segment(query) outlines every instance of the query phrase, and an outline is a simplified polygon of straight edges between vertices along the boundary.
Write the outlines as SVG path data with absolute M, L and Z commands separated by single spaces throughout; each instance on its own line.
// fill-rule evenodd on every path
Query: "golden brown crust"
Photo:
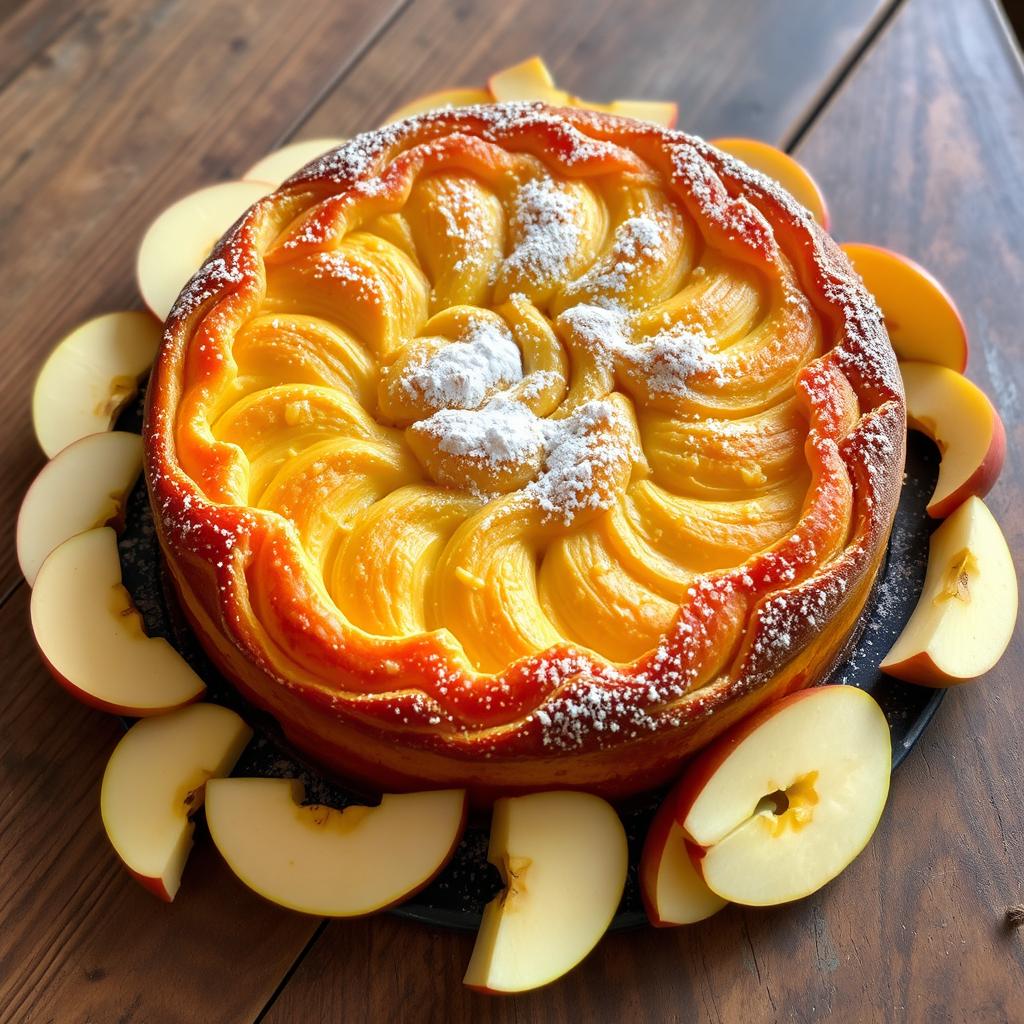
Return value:
M 900 378 L 880 314 L 836 244 L 776 185 L 696 138 L 620 118 L 577 110 L 552 111 L 539 105 L 509 105 L 429 114 L 362 137 L 307 167 L 237 222 L 172 310 L 150 386 L 146 424 L 147 478 L 163 550 L 192 625 L 216 662 L 252 702 L 274 714 L 294 743 L 332 771 L 386 789 L 467 785 L 477 797 L 556 786 L 579 787 L 617 798 L 657 784 L 674 775 L 680 761 L 736 719 L 774 696 L 820 681 L 854 628 L 883 555 L 900 491 L 904 454 L 905 410 Z M 797 375 L 796 395 L 806 414 L 810 484 L 797 529 L 735 570 L 707 572 L 694 580 L 670 630 L 652 652 L 619 666 L 566 641 L 491 674 L 477 672 L 450 636 L 437 632 L 394 638 L 345 632 L 322 584 L 295 571 L 294 540 L 281 516 L 233 503 L 225 448 L 209 442 L 183 388 L 217 390 L 225 370 L 213 342 L 236 331 L 264 299 L 267 269 L 288 238 L 286 257 L 322 246 L 355 195 L 385 204 L 429 142 L 472 167 L 477 139 L 541 157 L 562 174 L 586 177 L 637 160 L 657 173 L 708 238 L 755 265 L 785 256 L 832 344 Z

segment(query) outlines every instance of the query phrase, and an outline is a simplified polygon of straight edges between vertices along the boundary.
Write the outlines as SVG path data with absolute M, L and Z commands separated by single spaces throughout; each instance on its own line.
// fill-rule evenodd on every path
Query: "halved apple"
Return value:
M 234 711 L 212 704 L 196 704 L 156 718 L 145 719 L 132 726 L 115 748 L 107 764 L 101 788 L 101 815 L 109 840 L 131 874 L 158 898 L 171 902 L 180 886 L 182 872 L 192 845 L 194 826 L 191 817 L 202 807 L 207 780 L 229 775 L 251 736 L 251 730 Z
M 83 703 L 115 713 L 142 717 L 167 711 L 196 700 L 206 690 L 202 681 L 166 640 L 145 635 L 140 616 L 122 583 L 115 531 L 107 526 L 73 536 L 52 551 L 39 569 L 31 595 L 31 621 L 35 638 L 45 661 L 58 681 Z
M 97 317 L 77 327 L 61 341 L 46 360 L 35 383 L 32 402 L 33 425 L 39 444 L 49 458 L 73 442 L 92 433 L 109 430 L 122 407 L 137 393 L 139 381 L 148 371 L 155 357 L 161 337 L 161 326 L 146 312 L 118 312 Z
M 486 89 L 462 88 L 435 92 L 421 96 L 400 107 L 389 116 L 384 123 L 389 124 L 410 117 L 435 110 L 455 108 L 495 102 L 493 96 Z
M 711 144 L 733 156 L 776 181 L 804 206 L 808 209 L 814 218 L 825 230 L 829 229 L 830 220 L 824 194 L 810 173 L 790 155 L 772 145 L 756 139 L 736 137 L 711 140 Z
M 184 286 L 203 263 L 219 239 L 249 207 L 273 189 L 273 183 L 246 180 L 224 182 L 203 188 L 184 197 L 163 211 L 149 227 L 142 240 L 136 262 L 136 278 L 139 289 L 146 304 L 161 321 L 166 319 Z
M 541 57 L 533 56 L 515 65 L 495 73 L 488 79 L 487 87 L 496 102 L 533 101 L 540 101 L 556 106 L 564 106 L 571 103 L 571 98 L 568 93 L 556 87 L 551 73 Z
M 926 576 L 921 596 L 907 625 L 881 664 L 882 671 L 908 682 L 935 687 L 951 686 L 983 675 L 997 663 L 1011 640 L 1016 622 L 1018 598 L 1017 577 L 1012 557 L 1000 527 L 980 497 L 970 497 L 931 535 Z
M 264 156 L 249 168 L 242 176 L 243 180 L 270 184 L 276 187 L 307 164 L 324 154 L 342 145 L 346 140 L 339 138 L 321 138 L 293 142 Z
M 364 915 L 397 904 L 426 886 L 447 864 L 461 837 L 467 812 L 466 794 L 461 789 L 384 796 L 378 807 L 350 806 L 342 810 L 303 804 L 304 790 L 299 780 L 248 778 L 211 780 L 206 789 L 206 817 L 212 838 L 229 866 L 247 886 L 274 903 L 309 914 L 340 917 Z
M 764 906 L 783 903 L 812 894 L 837 876 L 866 846 L 880 819 L 887 798 L 891 768 L 891 742 L 887 720 L 872 696 L 852 686 L 825 686 L 797 692 L 754 714 L 728 731 L 691 764 L 677 788 L 676 820 L 692 841 L 691 852 L 707 886 L 721 898 L 745 905 Z
M 981 497 L 988 493 L 1000 474 L 1005 457 L 1006 435 L 1000 416 L 983 391 L 961 374 L 944 366 L 925 362 L 900 362 L 900 368 L 906 393 L 908 425 L 930 437 L 942 452 L 937 485 L 926 510 L 933 518 L 945 518 L 971 495 Z
M 642 899 L 650 922 L 657 927 L 663 927 L 695 923 L 709 917 L 726 905 L 727 901 L 710 890 L 695 867 L 688 850 L 686 834 L 675 819 L 677 798 L 674 790 L 662 803 L 649 828 L 641 857 L 639 875 Z
M 18 561 L 25 578 L 31 587 L 46 556 L 62 542 L 81 532 L 110 523 L 120 517 L 125 499 L 141 471 L 143 454 L 142 439 L 136 434 L 115 431 L 88 435 L 65 448 L 46 464 L 27 491 L 20 507 L 16 532 Z
M 507 888 L 486 906 L 464 982 L 473 989 L 490 992 L 520 992 L 552 982 L 580 962 L 602 938 L 620 903 L 629 863 L 625 831 L 615 810 L 604 800 L 583 792 L 555 791 L 501 799 L 494 804 L 488 858 L 500 871 Z
M 621 99 L 612 101 L 603 108 L 610 113 L 656 124 L 666 128 L 674 128 L 676 124 L 678 115 L 678 107 L 675 102 L 667 101 Z
M 937 363 L 962 373 L 968 362 L 968 340 L 964 322 L 951 296 L 929 272 L 907 257 L 878 246 L 862 243 L 846 243 L 841 246 L 881 309 L 893 347 L 899 359 Z

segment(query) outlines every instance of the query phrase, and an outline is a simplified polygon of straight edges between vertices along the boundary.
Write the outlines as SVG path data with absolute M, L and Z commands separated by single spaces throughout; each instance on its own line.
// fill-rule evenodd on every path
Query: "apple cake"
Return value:
M 606 114 L 510 103 L 434 112 L 359 137 L 308 165 L 243 215 L 185 289 L 170 315 L 150 386 L 145 431 L 148 483 L 162 549 L 188 619 L 216 664 L 250 702 L 274 716 L 293 745 L 331 772 L 382 791 L 465 785 L 476 797 L 568 786 L 619 798 L 668 780 L 687 756 L 759 704 L 823 679 L 851 636 L 883 556 L 901 487 L 906 409 L 897 366 L 880 312 L 836 245 L 776 183 L 693 136 Z

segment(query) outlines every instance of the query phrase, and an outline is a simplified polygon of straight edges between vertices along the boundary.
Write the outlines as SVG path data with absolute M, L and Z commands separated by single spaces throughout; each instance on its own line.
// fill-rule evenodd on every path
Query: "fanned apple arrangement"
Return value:
M 461 789 L 385 795 L 377 806 L 332 807 L 305 803 L 302 784 L 290 779 L 229 777 L 252 733 L 236 712 L 201 700 L 206 686 L 169 642 L 147 634 L 122 580 L 116 534 L 143 461 L 142 438 L 111 428 L 144 379 L 160 344 L 161 324 L 185 283 L 242 212 L 310 160 L 344 140 L 316 139 L 287 146 L 258 161 L 241 179 L 201 189 L 167 208 L 147 231 L 137 256 L 138 287 L 151 313 L 123 312 L 97 317 L 64 337 L 45 364 L 35 385 L 32 420 L 48 461 L 24 497 L 17 528 L 17 558 L 32 591 L 31 625 L 46 664 L 72 695 L 106 712 L 137 718 L 110 757 L 102 785 L 101 814 L 113 847 L 134 877 L 163 900 L 174 899 L 192 842 L 195 814 L 203 805 L 211 838 L 239 878 L 259 894 L 288 908 L 322 916 L 359 916 L 398 904 L 418 892 L 446 866 L 461 838 L 467 815 L 467 796 Z M 805 897 L 836 877 L 864 849 L 880 819 L 888 792 L 892 758 L 889 723 L 871 696 L 853 686 L 825 685 L 791 694 L 735 725 L 692 760 L 651 823 L 640 863 L 641 894 L 652 925 L 667 926 L 699 922 L 730 902 L 762 907 Z M 928 515 L 942 522 L 932 535 L 923 592 L 907 626 L 881 664 L 885 673 L 922 686 L 945 687 L 977 678 L 993 667 L 1010 641 L 1016 617 L 1017 575 L 1000 528 L 982 500 L 999 475 L 1005 452 L 1005 432 L 993 404 L 964 374 L 968 353 L 966 331 L 952 299 L 928 273 L 909 259 L 870 244 L 841 246 L 882 309 L 904 380 L 910 426 L 934 440 L 942 456 Z M 482 991 L 515 993 L 552 981 L 584 958 L 606 931 L 620 902 L 629 864 L 625 831 L 615 808 L 595 795 L 566 791 L 503 798 L 494 803 L 488 858 L 499 870 L 506 888 L 486 907 L 465 982 Z M 625 100 L 595 105 L 560 91 L 539 57 L 493 75 L 486 88 L 431 93 L 395 112 L 390 121 L 444 107 L 515 101 L 593 108 L 673 127 L 676 104 Z M 790 155 L 756 140 L 730 138 L 712 143 L 781 183 L 827 229 L 827 204 L 813 179 Z

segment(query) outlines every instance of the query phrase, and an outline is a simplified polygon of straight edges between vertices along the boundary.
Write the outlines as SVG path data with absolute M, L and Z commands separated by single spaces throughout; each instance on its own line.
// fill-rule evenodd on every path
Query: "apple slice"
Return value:
M 92 433 L 109 430 L 122 407 L 137 393 L 139 381 L 150 369 L 160 343 L 161 327 L 149 314 L 142 312 L 118 312 L 97 317 L 77 327 L 60 342 L 43 365 L 35 384 L 32 402 L 33 425 L 39 444 L 49 458 L 73 442 Z
M 339 138 L 321 138 L 317 139 L 296 141 L 266 155 L 250 167 L 242 176 L 243 180 L 269 184 L 276 187 L 309 163 L 326 153 L 344 144 L 346 140 Z
M 540 56 L 534 56 L 518 64 L 498 72 L 490 77 L 487 84 L 491 96 L 498 102 L 529 101 L 540 101 L 557 106 L 565 106 L 572 100 L 568 93 L 556 87 L 551 73 Z
M 669 129 L 674 128 L 677 122 L 678 107 L 675 102 L 663 101 L 619 99 L 613 101 L 604 108 L 610 113 L 656 124 Z
M 136 278 L 139 289 L 146 304 L 161 321 L 166 319 L 184 286 L 204 262 L 219 239 L 251 205 L 273 190 L 273 183 L 246 180 L 224 182 L 203 188 L 184 197 L 163 211 L 149 227 L 142 240 L 136 262 Z
M 207 780 L 229 774 L 253 733 L 234 711 L 212 704 L 196 704 L 156 718 L 145 719 L 132 726 L 115 748 L 107 764 L 101 788 L 101 814 L 108 839 L 131 874 L 158 898 L 171 902 L 180 886 L 182 872 L 192 845 L 194 826 L 191 818 L 202 805 Z
M 248 887 L 276 904 L 318 916 L 350 917 L 367 914 L 399 903 L 427 885 L 446 866 L 461 838 L 467 811 L 466 794 L 461 789 L 384 796 L 378 807 L 350 806 L 341 811 L 320 805 L 303 805 L 304 789 L 298 780 L 249 778 L 212 780 L 206 790 L 206 817 L 212 838 L 229 866 Z
M 142 438 L 126 431 L 90 434 L 61 450 L 41 471 L 27 491 L 20 508 L 16 532 L 18 561 L 25 578 L 31 587 L 46 556 L 60 544 L 74 535 L 115 521 L 122 513 L 124 500 L 141 472 L 143 453 Z
M 846 243 L 841 246 L 882 311 L 893 347 L 900 360 L 914 360 L 940 364 L 962 373 L 968 362 L 968 340 L 964 322 L 951 296 L 931 274 L 909 258 L 878 246 L 862 243 Z
M 165 639 L 148 637 L 143 631 L 141 618 L 122 583 L 115 530 L 103 527 L 75 535 L 55 548 L 44 561 L 36 577 L 30 604 L 32 628 L 40 650 L 55 678 L 83 703 L 114 713 L 135 716 L 156 715 L 196 700 L 206 690 L 203 682 Z
M 595 946 L 609 926 L 619 904 L 626 879 L 628 856 L 625 832 L 617 813 L 607 802 L 589 793 L 556 790 L 495 801 L 487 859 L 501 871 L 507 888 L 486 906 L 464 982 L 470 987 L 485 992 L 522 992 L 554 981 L 581 961 Z
M 900 362 L 900 368 L 906 393 L 908 425 L 930 437 L 938 446 L 942 454 L 936 487 L 927 507 L 928 515 L 942 519 L 951 513 L 970 496 L 984 497 L 995 483 L 1002 469 L 1006 448 L 1005 429 L 997 411 L 982 390 L 961 374 L 939 364 L 923 362 Z
M 698 867 L 709 888 L 724 899 L 751 906 L 775 905 L 810 895 L 836 877 L 866 846 L 879 821 L 887 798 L 891 768 L 891 742 L 887 720 L 872 696 L 852 686 L 824 686 L 797 692 L 765 708 L 726 732 L 690 765 L 678 787 L 676 819 L 691 840 Z
M 711 140 L 711 144 L 733 156 L 776 181 L 804 206 L 808 209 L 816 221 L 827 231 L 831 223 L 824 194 L 810 173 L 790 155 L 772 145 L 756 139 L 736 137 Z
M 727 901 L 711 891 L 694 865 L 687 847 L 687 836 L 675 818 L 677 800 L 674 790 L 662 803 L 649 828 L 641 857 L 639 873 L 642 899 L 650 922 L 657 927 L 664 927 L 695 923 L 710 917 L 726 905 Z
M 881 664 L 882 671 L 908 682 L 940 688 L 958 684 L 985 674 L 997 663 L 1010 642 L 1015 627 L 1018 601 L 1017 577 L 1012 557 L 1000 527 L 980 497 L 970 497 L 931 535 L 926 576 L 921 595 L 909 622 Z
M 465 88 L 459 89 L 438 91 L 418 97 L 394 111 L 384 123 L 388 124 L 434 110 L 456 108 L 481 104 L 488 104 L 494 101 L 492 96 L 488 91 L 480 89 Z

